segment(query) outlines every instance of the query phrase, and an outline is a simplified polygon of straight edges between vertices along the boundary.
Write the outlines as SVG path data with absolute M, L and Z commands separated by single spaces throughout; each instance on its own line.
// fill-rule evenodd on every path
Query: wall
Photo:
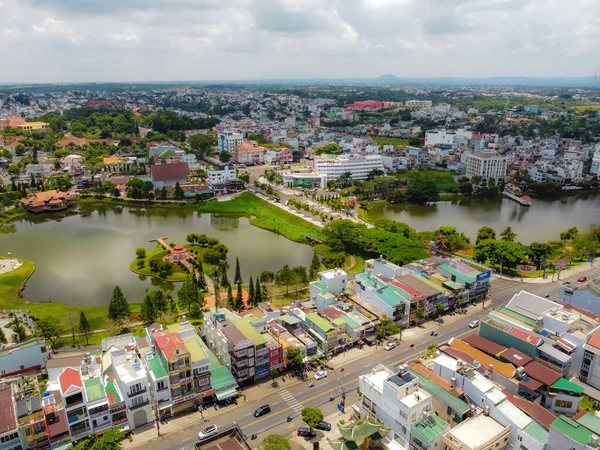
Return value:
M 586 289 L 578 289 L 569 293 L 569 289 L 565 289 L 565 285 L 560 285 L 558 299 L 562 302 L 581 308 L 588 310 L 597 315 L 600 316 L 600 297 L 590 290 Z
M 4 355 L 0 359 L 0 376 L 5 376 L 9 374 L 35 368 L 43 368 L 46 366 L 47 354 L 45 350 L 46 346 L 45 342 L 43 339 L 42 342 L 26 347 L 6 348 L 8 349 L 3 350 Z

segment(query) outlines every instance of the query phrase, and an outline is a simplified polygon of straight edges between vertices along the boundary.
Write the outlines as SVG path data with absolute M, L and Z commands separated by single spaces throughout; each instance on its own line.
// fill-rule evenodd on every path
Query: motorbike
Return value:
M 309 384 L 309 388 L 313 387 L 314 386 L 314 382 L 312 382 Z
M 414 347 L 415 344 L 413 343 L 411 344 L 410 345 L 411 348 Z
M 343 372 L 344 371 L 344 367 L 342 366 L 340 371 Z
M 257 439 L 257 435 L 256 434 L 252 434 L 251 436 L 251 440 L 253 440 Z
M 291 416 L 287 416 L 287 422 L 291 422 L 293 419 Z
M 430 334 L 430 336 L 434 336 L 435 332 L 433 331 L 431 331 Z

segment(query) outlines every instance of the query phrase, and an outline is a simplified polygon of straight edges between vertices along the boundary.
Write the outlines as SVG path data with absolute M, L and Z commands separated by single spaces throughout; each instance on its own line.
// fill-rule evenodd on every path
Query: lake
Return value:
M 418 231 L 432 231 L 441 226 L 454 226 L 469 236 L 474 244 L 478 228 L 484 225 L 492 226 L 498 233 L 510 225 L 516 233 L 519 241 L 526 244 L 536 241 L 558 240 L 560 233 L 575 225 L 583 232 L 593 223 L 600 223 L 600 193 L 581 193 L 556 199 L 533 199 L 531 207 L 525 207 L 510 199 L 470 199 L 457 202 L 441 202 L 434 205 L 391 205 L 375 206 L 368 211 L 370 219 L 387 218 L 406 223 Z
M 194 232 L 216 238 L 228 247 L 229 279 L 233 279 L 236 256 L 240 261 L 241 273 L 246 285 L 249 277 L 259 275 L 262 270 L 279 270 L 284 264 L 309 266 L 313 251 L 310 246 L 295 243 L 283 237 L 251 225 L 246 217 L 217 214 L 203 214 L 187 209 L 127 207 L 112 205 L 78 205 L 61 215 L 28 215 L 14 220 L 0 228 L 0 254 L 5 255 L 9 252 L 14 256 L 32 260 L 37 268 L 23 291 L 23 298 L 34 301 L 49 301 L 88 306 L 108 304 L 115 285 L 119 285 L 130 302 L 141 302 L 146 288 L 160 287 L 175 291 L 181 283 L 167 283 L 151 278 L 143 279 L 129 270 L 129 264 L 135 257 L 135 250 L 140 247 L 151 249 L 155 245 L 148 240 L 158 237 L 168 237 L 168 242 L 185 243 L 186 234 Z

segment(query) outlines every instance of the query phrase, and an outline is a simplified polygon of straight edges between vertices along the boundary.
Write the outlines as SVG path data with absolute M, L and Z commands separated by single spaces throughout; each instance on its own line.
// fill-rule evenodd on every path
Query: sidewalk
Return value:
M 323 433 L 323 438 L 319 439 L 319 431 L 316 438 L 311 439 L 307 439 L 294 435 L 290 440 L 291 449 L 302 448 L 308 450 L 313 450 L 313 442 L 318 441 L 319 443 L 319 448 L 323 450 L 333 450 L 329 441 L 334 441 L 341 437 L 337 425 L 341 419 L 348 420 L 349 413 L 342 414 L 339 410 L 337 412 L 328 415 L 323 418 L 324 421 L 330 423 L 332 426 L 331 432 Z
M 536 284 L 543 284 L 556 282 L 560 283 L 569 278 L 575 276 L 592 268 L 594 264 L 600 262 L 600 258 L 596 258 L 593 263 L 585 262 L 565 270 L 560 271 L 560 279 L 558 279 L 559 272 L 557 271 L 554 275 L 554 281 L 552 281 L 552 275 L 550 272 L 547 278 L 525 278 L 508 276 L 495 273 L 491 274 L 493 278 L 517 282 Z

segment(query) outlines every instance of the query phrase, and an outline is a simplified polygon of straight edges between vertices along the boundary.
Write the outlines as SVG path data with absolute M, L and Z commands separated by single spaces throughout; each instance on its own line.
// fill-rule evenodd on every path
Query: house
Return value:
M 80 371 L 74 368 L 68 367 L 58 376 L 58 381 L 63 402 L 69 425 L 69 432 L 73 441 L 82 439 L 92 432 L 92 430 L 86 406 L 87 400 L 83 382 Z
M 264 162 L 264 157 L 266 149 L 258 144 L 254 141 L 245 140 L 235 147 L 235 161 L 242 164 L 252 165 L 256 165 Z
M 0 354 L 0 378 L 7 377 L 13 377 L 20 374 L 42 369 L 46 367 L 46 364 L 51 354 L 44 338 L 33 338 L 17 344 L 12 344 L 4 349 Z
M 20 205 L 28 211 L 35 213 L 61 211 L 67 208 L 73 204 L 74 196 L 67 192 L 61 192 L 54 190 L 39 192 L 20 200 Z
M 13 382 L 13 394 L 18 427 L 23 447 L 39 449 L 48 448 L 50 444 L 44 410 L 42 403 L 42 395 L 37 380 L 37 376 L 26 376 L 18 379 Z
M 186 183 L 190 174 L 189 165 L 186 163 L 181 162 L 179 163 L 152 165 L 150 168 L 151 180 L 155 189 L 162 189 L 163 187 L 174 186 L 179 182 L 180 185 Z
M 487 414 L 480 414 L 480 415 L 470 418 L 448 431 L 443 437 L 444 450 L 493 450 L 504 450 L 508 448 L 509 437 L 511 432 L 510 427 L 503 425 Z
M 11 383 L 0 383 L 0 449 L 5 450 L 17 450 L 22 449 L 21 441 L 16 419 L 15 410 L 13 403 L 13 387 Z
M 310 297 L 312 301 L 317 307 L 318 310 L 322 310 L 327 308 L 338 300 L 334 294 L 339 294 L 345 290 L 348 277 L 346 272 L 337 268 L 326 271 L 320 272 L 318 281 L 314 281 L 309 284 Z

